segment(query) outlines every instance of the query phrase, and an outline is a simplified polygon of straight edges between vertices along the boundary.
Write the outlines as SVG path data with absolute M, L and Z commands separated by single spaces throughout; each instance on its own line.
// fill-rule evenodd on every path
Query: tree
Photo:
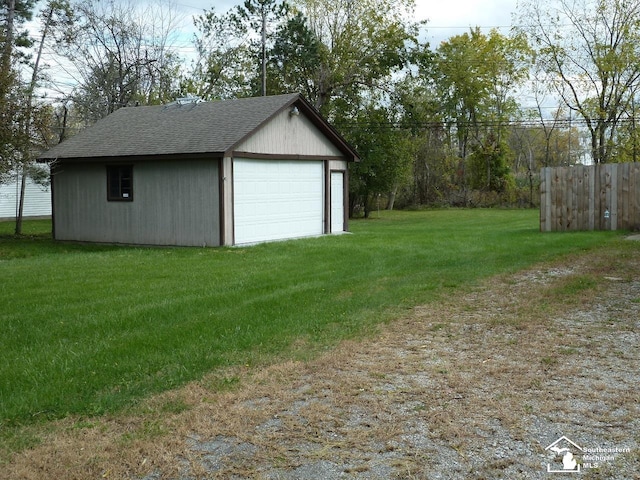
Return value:
M 3 0 L 0 4 L 0 21 L 2 25 L 2 31 L 0 34 L 0 44 L 2 47 L 1 58 L 3 67 L 7 67 L 14 58 L 23 56 L 19 49 L 31 46 L 31 41 L 27 30 L 22 28 L 24 24 L 32 19 L 34 6 L 37 0 Z M 7 71 L 3 69 L 3 74 Z
M 268 78 L 272 85 L 271 89 L 278 92 L 301 92 L 309 99 L 314 99 L 318 97 L 317 85 L 314 81 L 323 57 L 323 46 L 308 25 L 307 18 L 299 11 L 277 30 L 268 66 L 269 72 Z
M 22 84 L 20 78 L 20 66 L 25 60 L 24 49 L 29 47 L 31 43 L 27 31 L 22 28 L 25 22 L 31 20 L 35 0 L 5 0 L 0 5 L 0 20 L 2 27 L 0 34 L 0 183 L 4 176 L 15 169 L 20 159 L 19 153 L 25 142 L 23 135 L 22 124 L 20 120 L 24 112 L 24 106 L 22 94 Z
M 500 141 L 497 135 L 491 132 L 478 144 L 474 145 L 470 156 L 471 188 L 481 190 L 500 193 L 504 193 L 508 186 L 509 172 L 509 168 L 507 164 L 507 155 L 508 147 L 504 142 Z
M 373 90 L 379 92 L 389 91 L 393 80 L 393 74 L 402 71 L 408 64 L 412 47 L 418 44 L 417 35 L 422 22 L 413 22 L 414 0 L 408 0 L 308 0 L 297 0 L 293 3 L 306 15 L 309 29 L 320 44 L 317 49 L 319 62 L 309 78 L 315 96 L 310 99 L 324 115 L 330 116 L 332 100 L 338 100 L 338 108 L 357 108 L 360 103 L 360 97 Z M 295 62 L 295 57 L 289 57 L 288 61 Z
M 181 81 L 181 89 L 183 94 L 190 93 L 195 94 L 206 100 L 250 96 L 251 76 L 253 72 L 248 45 L 246 40 L 248 33 L 245 26 L 232 20 L 230 12 L 219 14 L 212 9 L 195 18 L 194 23 L 199 32 L 195 40 L 195 44 L 198 56 L 189 75 Z
M 459 179 L 464 195 L 464 204 L 467 200 L 467 186 L 483 186 L 493 188 L 499 185 L 491 179 L 496 174 L 494 161 L 502 162 L 504 137 L 509 121 L 518 109 L 513 97 L 516 87 L 526 78 L 528 71 L 528 47 L 522 34 L 507 38 L 495 30 L 486 35 L 476 28 L 467 33 L 452 37 L 437 49 L 435 58 L 424 74 L 432 79 L 434 87 L 442 101 L 444 121 L 449 127 L 452 137 L 456 138 L 458 154 L 460 160 Z M 474 152 L 476 164 L 481 158 L 485 163 L 484 168 L 467 169 L 467 157 Z M 478 179 L 472 175 L 482 175 Z
M 260 34 L 259 48 L 260 54 L 260 72 L 261 86 L 260 90 L 262 97 L 267 94 L 267 35 L 268 24 L 273 22 L 277 24 L 283 20 L 289 11 L 289 5 L 285 2 L 279 2 L 276 0 L 245 0 L 242 6 L 238 6 L 232 14 L 236 22 L 242 22 L 246 24 L 249 29 Z
M 209 98 L 252 95 L 262 91 L 262 87 L 258 88 L 258 82 L 264 83 L 265 76 L 253 67 L 263 62 L 255 62 L 262 47 L 266 47 L 266 85 L 269 92 L 276 93 L 302 91 L 320 112 L 331 118 L 336 111 L 348 109 L 354 116 L 370 91 L 378 93 L 391 90 L 395 75 L 408 66 L 412 47 L 418 43 L 417 36 L 421 23 L 412 22 L 413 0 L 361 0 L 357 2 L 346 0 L 297 0 L 290 5 L 272 0 L 250 0 L 223 15 L 212 10 L 197 18 L 196 24 L 200 32 L 197 42 L 201 60 L 196 64 L 191 78 L 184 82 L 185 89 L 191 88 Z M 254 40 L 262 35 L 265 14 L 268 22 L 265 41 Z
M 412 145 L 413 156 L 411 162 L 412 178 L 400 192 L 399 202 L 403 205 L 443 204 L 450 200 L 456 171 L 457 161 L 444 126 L 440 99 L 430 82 L 423 77 L 414 75 L 408 75 L 395 85 L 395 92 L 391 98 L 393 103 L 400 109 L 399 118 L 399 125 L 406 133 Z M 424 49 L 415 60 L 424 65 L 432 61 L 433 56 L 430 50 Z
M 536 51 L 538 60 L 544 70 L 554 75 L 551 87 L 567 107 L 581 118 L 591 135 L 591 155 L 594 163 L 606 163 L 613 159 L 620 126 L 631 110 L 631 103 L 640 85 L 640 3 L 634 0 L 526 0 L 521 6 L 522 15 L 519 22 Z
M 398 189 L 400 183 L 408 177 L 413 156 L 412 144 L 407 131 L 399 128 L 394 120 L 396 113 L 390 108 L 381 107 L 372 102 L 361 110 L 355 122 L 348 131 L 348 138 L 361 156 L 361 161 L 353 165 L 350 169 L 350 215 L 353 216 L 356 205 L 361 205 L 363 209 L 365 218 L 368 218 L 373 206 L 373 201 Z M 391 209 L 393 195 L 390 195 L 388 205 Z
M 618 131 L 617 138 L 615 156 L 617 162 L 636 162 L 640 161 L 640 131 L 637 119 L 636 118 L 636 101 L 632 99 L 631 111 L 627 120 Z
M 26 185 L 26 179 L 29 173 L 36 180 L 44 177 L 45 173 L 42 168 L 37 167 L 33 161 L 33 153 L 43 143 L 38 141 L 42 137 L 37 133 L 43 134 L 43 119 L 48 118 L 39 113 L 43 106 L 34 104 L 34 95 L 41 71 L 41 61 L 45 43 L 48 39 L 51 29 L 58 24 L 68 22 L 71 14 L 68 0 L 49 0 L 41 16 L 41 28 L 35 60 L 31 66 L 32 70 L 31 78 L 24 92 L 24 114 L 20 120 L 21 126 L 21 137 L 23 141 L 20 150 L 20 184 L 19 205 L 16 217 L 15 234 L 19 236 L 22 232 L 22 224 Z
M 74 26 L 58 33 L 57 51 L 74 66 L 67 72 L 74 78 L 77 85 L 70 96 L 77 110 L 89 124 L 124 106 L 139 104 L 160 104 L 172 99 L 178 88 L 178 73 L 180 60 L 169 51 L 168 39 L 176 21 L 172 11 L 150 5 L 141 10 L 140 4 L 119 0 L 109 0 L 105 2 L 94 2 L 90 0 L 80 0 L 72 4 L 75 13 Z
M 18 30 L 24 23 L 32 18 L 33 1 L 10 0 L 2 3 L 2 12 L 4 29 L 0 39 L 3 43 L 0 59 L 0 183 L 8 173 L 21 183 L 19 204 L 16 214 L 15 235 L 22 233 L 22 218 L 26 177 L 29 173 L 35 178 L 38 170 L 32 164 L 31 156 L 34 145 L 33 131 L 34 117 L 33 92 L 37 78 L 40 49 L 33 69 L 31 82 L 25 87 L 21 79 L 21 70 L 28 65 L 29 58 L 25 51 L 32 43 L 26 30 Z
M 270 78 L 268 66 L 275 33 L 269 31 L 279 31 L 288 18 L 289 8 L 287 2 L 274 0 L 247 0 L 243 3 L 225 13 L 218 14 L 213 8 L 196 18 L 195 24 L 199 31 L 196 41 L 196 46 L 199 56 L 191 74 L 183 83 L 183 90 L 193 90 L 200 96 L 207 99 L 249 96 L 258 94 L 265 95 L 270 84 Z

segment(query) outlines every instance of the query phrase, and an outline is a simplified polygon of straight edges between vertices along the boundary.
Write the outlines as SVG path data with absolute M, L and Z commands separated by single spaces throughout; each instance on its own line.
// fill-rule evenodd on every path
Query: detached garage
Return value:
M 347 230 L 348 162 L 358 161 L 357 154 L 301 95 L 291 94 L 213 102 L 209 103 L 186 99 L 164 106 L 123 108 L 42 155 L 40 161 L 52 164 L 53 237 L 62 240 L 134 244 L 199 246 L 238 245 L 343 232 Z

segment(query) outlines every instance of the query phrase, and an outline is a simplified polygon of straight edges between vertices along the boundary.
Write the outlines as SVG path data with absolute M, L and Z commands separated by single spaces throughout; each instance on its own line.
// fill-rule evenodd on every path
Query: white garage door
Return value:
M 234 183 L 233 187 L 234 199 L 234 231 L 236 244 L 244 244 L 272 240 L 318 235 L 323 234 L 323 163 L 314 161 L 292 161 L 235 159 L 233 167 Z

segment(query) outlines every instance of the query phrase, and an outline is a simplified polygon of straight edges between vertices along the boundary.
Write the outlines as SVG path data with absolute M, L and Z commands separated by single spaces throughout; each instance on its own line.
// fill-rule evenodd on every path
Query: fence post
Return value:
M 541 232 L 546 232 L 546 188 L 545 173 L 546 167 L 542 167 L 540 173 L 540 202 L 539 223 L 539 227 Z
M 609 173 L 610 181 L 610 197 L 609 202 L 610 208 L 610 230 L 617 230 L 618 208 L 618 164 L 607 164 L 607 169 Z
M 634 163 L 630 175 L 630 183 L 629 187 L 631 192 L 630 211 L 631 224 L 630 228 L 635 230 L 640 229 L 640 163 Z

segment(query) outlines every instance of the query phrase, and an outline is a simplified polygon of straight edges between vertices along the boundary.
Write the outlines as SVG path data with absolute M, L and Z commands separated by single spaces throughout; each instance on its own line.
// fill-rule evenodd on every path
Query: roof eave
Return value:
M 194 153 L 179 153 L 159 154 L 137 155 L 130 155 L 79 157 L 40 157 L 35 160 L 39 163 L 46 163 L 63 162 L 74 163 L 78 162 L 87 163 L 114 163 L 132 161 L 151 161 L 179 159 L 181 160 L 196 159 L 217 159 L 223 157 L 224 152 L 196 152 Z

